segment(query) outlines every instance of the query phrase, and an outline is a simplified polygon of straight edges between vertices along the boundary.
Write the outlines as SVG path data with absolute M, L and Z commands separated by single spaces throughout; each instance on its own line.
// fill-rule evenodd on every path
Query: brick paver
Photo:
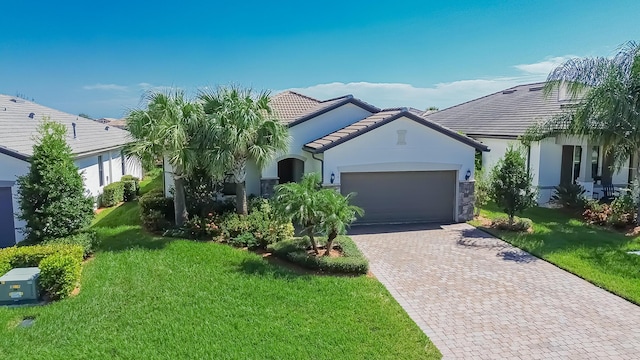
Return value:
M 445 358 L 484 359 L 640 359 L 640 308 L 575 276 L 468 225 L 458 224 L 446 226 L 411 226 L 353 227 L 351 236 L 370 261 L 373 274 L 381 281 L 412 318 L 442 352 Z

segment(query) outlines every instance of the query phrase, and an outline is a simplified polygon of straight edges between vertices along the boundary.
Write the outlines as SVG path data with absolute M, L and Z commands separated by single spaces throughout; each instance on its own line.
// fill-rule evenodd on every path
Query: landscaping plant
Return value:
M 485 206 L 489 201 L 489 180 L 483 170 L 476 170 L 474 178 L 475 180 L 475 186 L 474 195 L 475 199 L 474 216 L 479 216 L 481 208 Z
M 579 184 L 568 184 L 554 187 L 554 193 L 551 197 L 552 201 L 567 208 L 574 209 L 581 209 L 585 207 L 586 203 L 585 192 L 587 191 Z
M 520 152 L 512 147 L 509 147 L 504 155 L 493 169 L 491 175 L 489 190 L 490 197 L 508 216 L 508 225 L 513 227 L 515 214 L 535 205 L 536 203 L 536 192 L 532 187 L 532 176 L 527 171 L 524 158 Z
M 89 225 L 93 217 L 93 198 L 87 195 L 83 182 L 83 178 L 73 160 L 71 148 L 66 141 L 66 126 L 46 119 L 39 125 L 37 141 L 33 148 L 33 155 L 29 160 L 30 167 L 28 174 L 18 177 L 18 198 L 20 209 L 18 217 L 26 222 L 24 233 L 27 239 L 36 242 L 48 239 L 68 236 L 80 230 Z
M 324 189 L 319 191 L 319 206 L 322 216 L 320 226 L 327 238 L 324 255 L 329 256 L 333 246 L 333 243 L 338 236 L 346 234 L 346 229 L 356 220 L 356 216 L 362 216 L 365 211 L 361 208 L 350 204 L 350 199 L 356 194 L 352 193 L 344 196 L 333 189 Z
M 103 192 L 101 196 L 101 207 L 111 207 L 116 205 L 120 203 L 124 200 L 124 182 L 115 182 L 107 185 L 103 188 Z

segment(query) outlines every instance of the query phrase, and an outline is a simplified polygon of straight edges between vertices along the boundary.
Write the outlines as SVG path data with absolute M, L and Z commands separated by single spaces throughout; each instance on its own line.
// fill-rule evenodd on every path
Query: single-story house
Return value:
M 548 203 L 554 191 L 554 187 L 562 184 L 579 183 L 585 188 L 587 196 L 597 198 L 602 196 L 602 184 L 611 184 L 617 187 L 625 187 L 630 181 L 631 173 L 628 166 L 618 171 L 612 169 L 612 158 L 605 155 L 602 144 L 593 142 L 589 139 L 565 135 L 549 138 L 523 146 L 519 139 L 532 124 L 544 122 L 574 106 L 567 94 L 566 89 L 560 88 L 545 96 L 543 90 L 545 82 L 517 86 L 435 112 L 428 114 L 423 114 L 427 119 L 462 133 L 490 147 L 493 151 L 482 153 L 482 167 L 488 172 L 504 154 L 509 145 L 520 147 L 525 155 L 528 166 L 533 178 L 533 185 L 539 189 L 538 204 Z
M 122 154 L 123 147 L 129 140 L 128 132 L 81 117 L 56 110 L 14 96 L 0 95 L 0 247 L 12 246 L 23 239 L 22 229 L 25 223 L 15 216 L 19 210 L 16 181 L 17 177 L 27 174 L 29 170 L 29 158 L 33 152 L 34 139 L 37 134 L 37 129 L 42 119 L 46 118 L 64 124 L 67 128 L 67 141 L 71 148 L 77 165 L 84 178 L 84 183 L 87 193 L 95 197 L 99 195 L 105 185 L 119 180 L 125 174 L 142 177 L 142 167 L 138 159 L 126 157 Z
M 366 211 L 360 223 L 429 222 L 453 222 L 469 220 L 473 216 L 474 158 L 476 151 L 489 151 L 487 146 L 420 116 L 421 111 L 407 108 L 380 109 L 349 95 L 326 100 L 319 100 L 291 91 L 286 91 L 272 97 L 271 104 L 275 114 L 289 129 L 292 140 L 286 153 L 279 154 L 273 162 L 260 171 L 253 163 L 248 166 L 246 185 L 248 193 L 260 196 L 270 196 L 276 184 L 299 181 L 305 173 L 320 172 L 324 187 L 334 188 L 344 194 L 355 192 L 353 203 Z M 170 166 L 165 163 L 165 190 L 168 196 L 173 185 Z

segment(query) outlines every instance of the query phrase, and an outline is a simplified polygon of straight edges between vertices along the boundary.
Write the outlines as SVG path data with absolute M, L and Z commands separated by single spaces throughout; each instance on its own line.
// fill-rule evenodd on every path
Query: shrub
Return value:
M 556 186 L 554 193 L 551 198 L 552 201 L 567 208 L 577 209 L 585 207 L 586 203 L 585 193 L 585 189 L 579 184 L 570 184 L 568 185 L 564 185 Z
M 611 208 L 609 204 L 600 204 L 598 201 L 592 200 L 591 201 L 587 201 L 586 208 L 583 214 L 584 220 L 589 224 L 598 225 L 603 226 L 607 224 L 608 219 L 611 214 Z
M 33 155 L 30 159 L 29 173 L 17 179 L 20 211 L 18 217 L 26 222 L 24 230 L 27 239 L 34 241 L 41 241 L 45 239 L 67 236 L 89 225 L 94 215 L 94 199 L 85 192 L 82 176 L 74 162 L 71 149 L 66 142 L 66 126 L 45 119 L 38 128 L 39 136 L 33 148 Z
M 246 247 L 250 249 L 256 248 L 260 246 L 260 242 L 256 238 L 251 232 L 246 232 L 234 238 L 229 239 L 229 244 L 238 247 Z
M 615 227 L 623 227 L 630 224 L 633 224 L 635 220 L 635 210 L 636 212 L 635 204 L 630 194 L 628 193 L 624 195 L 613 200 L 610 206 L 611 212 L 607 220 L 607 225 Z
M 131 180 L 125 180 L 127 181 L 122 181 L 123 187 L 123 200 L 126 202 L 130 202 L 134 200 L 136 198 L 137 194 L 136 186 L 135 181 Z
M 102 201 L 101 206 L 106 207 L 111 207 L 116 205 L 124 200 L 124 186 L 123 182 L 115 182 L 107 185 L 103 188 L 102 197 L 101 196 Z
M 536 192 L 532 187 L 532 176 L 528 172 L 526 168 L 525 160 L 521 153 L 510 146 L 506 152 L 503 158 L 500 159 L 497 164 L 492 170 L 489 191 L 491 199 L 508 215 L 510 223 L 513 223 L 515 214 L 535 205 Z
M 92 230 L 85 230 L 66 237 L 53 239 L 48 239 L 40 243 L 43 245 L 57 245 L 61 244 L 66 245 L 77 245 L 82 247 L 83 251 L 83 257 L 86 258 L 95 252 L 97 244 L 97 239 L 96 232 Z M 20 247 L 36 245 L 32 242 L 27 240 L 28 241 L 22 241 L 16 245 Z
M 265 248 L 267 245 L 275 242 L 292 238 L 294 234 L 294 228 L 291 222 L 278 216 L 272 209 L 269 201 L 261 198 L 258 202 L 254 202 L 251 213 L 246 216 L 233 213 L 229 213 L 223 216 L 220 224 L 222 236 L 228 241 L 235 238 L 245 233 L 251 233 L 257 240 L 260 247 Z
M 533 222 L 527 218 L 523 218 L 515 217 L 511 223 L 508 217 L 500 217 L 493 220 L 490 227 L 500 230 L 512 231 L 521 232 L 525 232 L 532 228 Z
M 139 198 L 139 203 L 141 220 L 143 225 L 147 230 L 156 232 L 163 231 L 172 226 L 174 218 L 174 212 L 173 199 L 164 197 L 164 193 L 162 189 L 154 189 Z
M 481 208 L 487 204 L 489 200 L 489 182 L 485 173 L 481 170 L 476 170 L 475 174 L 474 195 L 475 199 L 474 210 L 474 216 L 479 216 Z
M 140 179 L 131 175 L 123 175 L 120 181 L 124 182 L 129 181 L 133 181 L 135 186 L 135 195 L 139 195 L 140 191 Z
M 84 250 L 80 245 L 56 244 L 49 244 L 47 245 L 40 245 L 5 248 L 0 250 L 0 274 L 3 274 L 13 268 L 26 267 L 39 267 L 41 271 L 39 279 L 40 287 L 46 296 L 52 299 L 59 299 L 70 295 L 80 278 Z
M 333 273 L 362 274 L 366 274 L 369 268 L 368 261 L 358 249 L 353 241 L 348 236 L 338 236 L 336 243 L 342 252 L 342 257 L 317 256 L 310 254 L 309 239 L 306 237 L 280 241 L 270 245 L 266 248 L 276 256 L 310 269 Z M 319 239 L 320 244 L 326 243 L 326 239 Z
M 211 240 L 217 237 L 222 233 L 219 225 L 220 218 L 212 213 L 210 213 L 204 217 L 194 216 L 190 219 L 180 228 L 167 230 L 164 234 L 164 236 L 179 237 L 191 239 L 206 239 Z

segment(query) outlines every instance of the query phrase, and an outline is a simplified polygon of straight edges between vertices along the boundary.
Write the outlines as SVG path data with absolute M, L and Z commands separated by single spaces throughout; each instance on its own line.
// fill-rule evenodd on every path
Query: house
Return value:
M 101 193 L 104 186 L 118 180 L 125 174 L 130 174 L 138 177 L 142 176 L 142 167 L 137 159 L 123 157 L 122 152 L 123 147 L 129 140 L 126 131 L 80 117 L 59 111 L 22 99 L 0 94 L 0 247 L 11 246 L 23 239 L 21 229 L 25 224 L 15 216 L 19 210 L 16 180 L 18 176 L 26 175 L 29 170 L 29 161 L 40 121 L 45 117 L 63 124 L 67 127 L 67 142 L 71 146 L 75 162 L 83 176 L 86 190 L 92 196 L 96 197 Z
M 405 108 L 380 109 L 349 95 L 326 100 L 319 100 L 291 91 L 286 91 L 272 97 L 271 106 L 277 118 L 287 125 L 292 139 L 288 151 L 279 155 L 273 162 L 260 171 L 253 163 L 248 165 L 246 185 L 248 193 L 260 196 L 270 196 L 276 184 L 300 180 L 304 174 L 314 172 L 321 174 L 324 187 L 334 188 L 344 194 L 356 192 L 353 203 L 366 211 L 361 223 L 426 222 L 446 222 L 467 221 L 473 215 L 473 180 L 475 151 L 488 151 L 487 146 L 420 116 L 421 111 Z M 165 163 L 165 191 L 169 195 L 172 185 L 171 168 Z
M 586 191 L 586 195 L 595 198 L 602 196 L 602 184 L 611 184 L 617 187 L 625 187 L 629 183 L 631 174 L 628 166 L 618 171 L 612 169 L 613 159 L 605 154 L 602 144 L 583 138 L 565 135 L 549 138 L 523 146 L 518 139 L 533 124 L 547 121 L 552 117 L 566 111 L 576 105 L 570 99 L 565 88 L 560 88 L 545 96 L 543 89 L 545 82 L 517 86 L 435 112 L 424 116 L 428 119 L 466 135 L 490 147 L 493 151 L 482 153 L 482 167 L 490 170 L 504 154 L 509 145 L 520 147 L 525 155 L 529 170 L 533 177 L 533 185 L 539 189 L 538 204 L 544 204 L 549 202 L 556 186 L 574 183 L 582 184 Z
M 126 125 L 126 119 L 106 118 L 99 118 L 101 119 L 96 119 L 97 122 L 122 129 L 125 129 Z

